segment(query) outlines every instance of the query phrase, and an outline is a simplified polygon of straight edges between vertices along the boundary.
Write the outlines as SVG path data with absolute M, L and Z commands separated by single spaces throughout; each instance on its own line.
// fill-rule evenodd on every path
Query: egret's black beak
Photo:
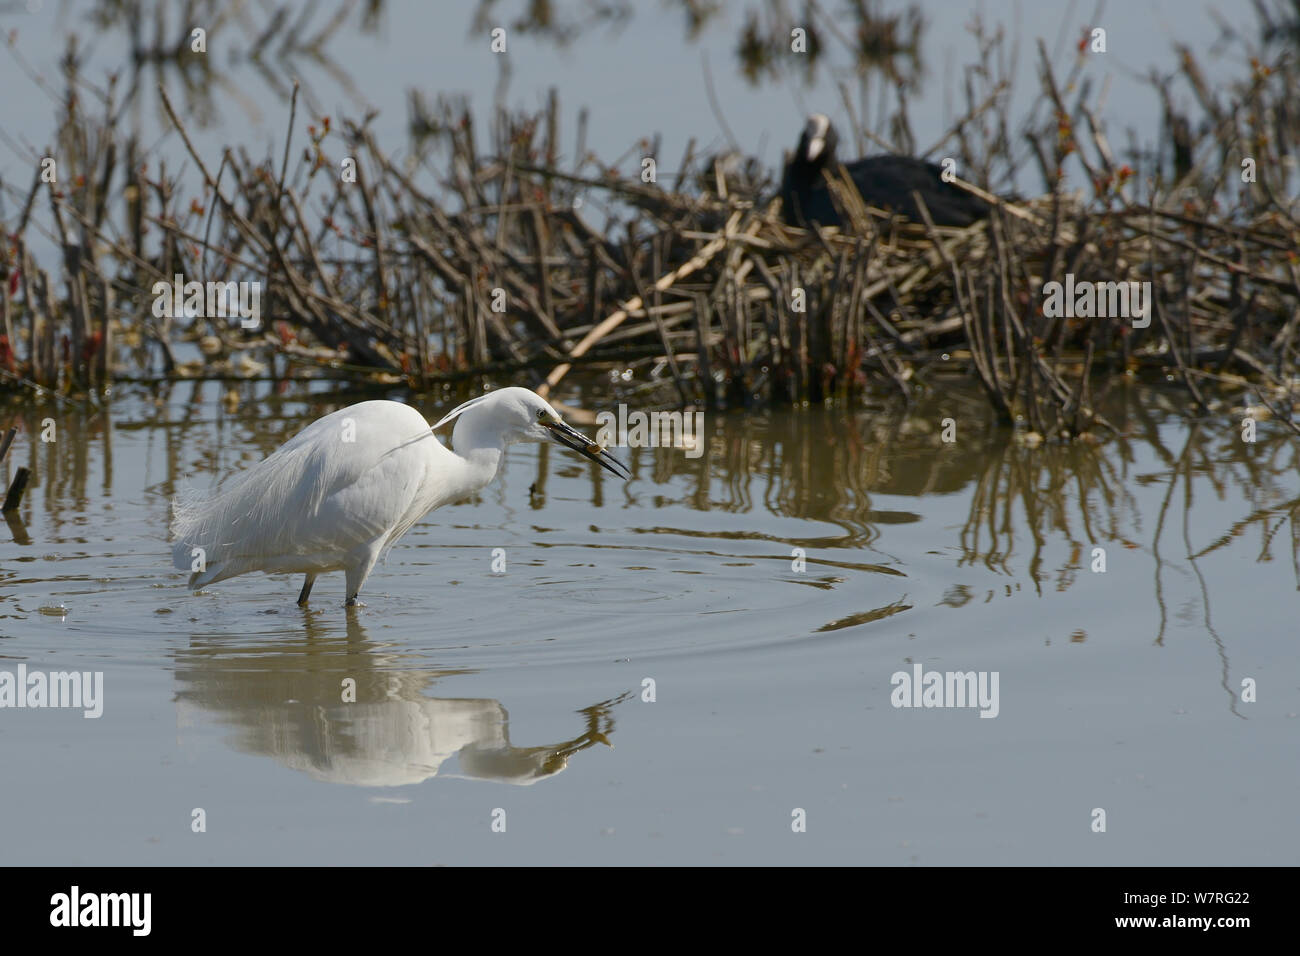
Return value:
M 595 441 L 562 422 L 555 420 L 540 423 L 549 430 L 553 440 L 570 448 L 589 460 L 597 463 L 622 479 L 627 480 L 631 475 L 626 467 Z

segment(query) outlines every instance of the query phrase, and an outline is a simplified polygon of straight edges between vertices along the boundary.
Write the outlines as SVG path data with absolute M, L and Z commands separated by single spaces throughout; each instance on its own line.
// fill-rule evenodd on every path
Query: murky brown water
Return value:
M 247 386 L 234 413 L 222 407 L 223 386 L 210 384 L 157 399 L 124 389 L 107 409 L 5 407 L 0 424 L 24 428 L 5 466 L 33 468 L 32 487 L 0 543 L 0 672 L 102 671 L 102 717 L 86 720 L 79 709 L 0 708 L 2 858 L 9 863 L 855 862 L 860 863 L 1297 863 L 1300 700 L 1297 444 L 1268 422 L 1245 444 L 1235 420 L 1190 424 L 1165 411 L 1160 394 L 1135 393 L 1109 415 L 1125 432 L 1096 445 L 1028 448 L 984 425 L 980 397 L 956 391 L 906 414 L 882 398 L 851 414 L 814 410 L 707 417 L 708 454 L 693 461 L 676 449 L 623 450 L 635 476 L 626 485 L 557 449 L 512 448 L 503 477 L 475 501 L 437 511 L 414 528 L 366 584 L 367 608 L 344 611 L 342 574 L 322 577 L 309 610 L 296 608 L 297 578 L 251 574 L 190 595 L 165 546 L 170 494 L 253 462 L 314 417 L 364 396 L 314 395 Z M 920 670 L 997 675 L 992 706 L 894 707 L 895 674 Z M 956 419 L 956 442 L 941 441 L 941 418 Z M 55 441 L 41 442 L 43 419 L 55 420 Z M 498 547 L 507 571 L 491 572 Z

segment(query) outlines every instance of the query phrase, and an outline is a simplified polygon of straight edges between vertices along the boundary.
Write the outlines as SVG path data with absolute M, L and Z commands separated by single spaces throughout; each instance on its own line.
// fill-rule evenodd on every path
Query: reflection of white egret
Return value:
M 502 465 L 506 445 L 551 440 L 573 449 L 622 478 L 630 477 L 625 467 L 595 442 L 568 426 L 545 400 L 527 389 L 511 386 L 474 399 L 454 409 L 432 428 L 415 409 L 394 401 L 368 401 L 342 409 L 315 421 L 267 458 L 232 479 L 226 487 L 210 495 L 191 493 L 176 498 L 172 525 L 174 566 L 193 571 L 188 584 L 193 589 L 251 571 L 306 573 L 298 604 L 305 605 L 317 574 L 342 569 L 346 574 L 347 604 L 352 605 L 379 557 L 418 520 L 440 506 L 470 497 L 492 481 Z M 438 441 L 432 430 L 456 418 L 452 452 Z
M 520 786 L 530 785 L 566 770 L 569 757 L 598 743 L 612 747 L 606 732 L 612 729 L 612 718 L 601 708 L 601 727 L 568 740 L 544 746 L 520 747 L 510 744 L 508 713 L 495 699 L 435 699 L 420 697 L 413 699 L 310 707 L 285 705 L 256 713 L 261 724 L 241 741 L 256 752 L 269 753 L 283 764 L 323 782 L 370 787 L 394 787 L 417 783 L 436 776 L 484 780 Z M 455 756 L 460 773 L 442 773 L 444 762 Z
M 245 644 L 223 637 L 196 636 L 193 646 L 177 649 L 174 665 L 179 726 L 195 726 L 201 713 L 236 731 L 230 742 L 240 752 L 268 756 L 319 781 L 368 787 L 399 787 L 438 777 L 486 780 L 524 787 L 560 773 L 573 755 L 601 744 L 612 746 L 615 707 L 630 698 L 630 693 L 582 708 L 568 738 L 524 747 L 511 743 L 511 731 L 536 739 L 528 724 L 512 726 L 506 708 L 495 698 L 426 697 L 434 686 L 462 672 L 412 666 L 419 656 L 372 643 L 355 615 L 348 615 L 346 635 L 309 617 L 303 626 L 310 640 L 302 641 L 298 629 L 289 629 L 286 637 Z
M 286 705 L 256 714 L 260 722 L 245 739 L 258 752 L 268 753 L 290 768 L 307 773 L 318 781 L 373 787 L 389 787 L 413 784 L 437 775 L 444 762 L 468 746 L 509 751 L 505 730 L 508 718 L 500 702 L 489 699 L 433 699 L 418 697 L 411 700 L 390 700 L 309 708 Z M 532 783 L 533 767 L 521 767 L 521 782 Z

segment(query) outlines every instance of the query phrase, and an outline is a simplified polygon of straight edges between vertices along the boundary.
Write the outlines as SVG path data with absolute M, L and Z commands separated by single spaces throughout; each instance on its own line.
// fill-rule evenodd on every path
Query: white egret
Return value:
M 252 571 L 304 573 L 306 577 L 297 604 L 305 606 L 317 575 L 342 569 L 346 576 L 347 606 L 357 605 L 357 595 L 379 558 L 417 521 L 439 506 L 469 497 L 490 483 L 502 467 L 506 445 L 550 440 L 564 445 L 626 480 L 629 471 L 596 442 L 570 427 L 546 401 L 528 389 L 510 386 L 470 400 L 451 411 L 432 428 L 417 410 L 395 401 L 367 401 L 335 411 L 309 425 L 264 460 L 230 479 L 225 486 L 210 494 L 187 492 L 173 502 L 174 567 L 192 571 L 188 587 L 195 589 Z M 451 451 L 438 441 L 432 431 L 455 419 Z

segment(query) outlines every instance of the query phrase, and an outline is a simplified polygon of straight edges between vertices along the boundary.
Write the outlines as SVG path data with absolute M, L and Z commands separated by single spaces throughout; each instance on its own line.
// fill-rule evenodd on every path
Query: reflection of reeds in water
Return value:
M 709 418 L 709 453 L 696 460 L 686 459 L 679 449 L 654 450 L 650 477 L 657 485 L 684 478 L 688 489 L 681 500 L 694 508 L 738 513 L 763 512 L 838 525 L 841 534 L 793 539 L 788 543 L 807 547 L 850 548 L 868 547 L 879 538 L 885 526 L 917 522 L 921 516 L 909 510 L 889 511 L 873 507 L 871 494 L 914 496 L 961 491 L 979 475 L 982 457 L 939 442 L 940 420 L 946 413 L 932 402 L 924 402 L 909 411 L 902 403 L 886 397 L 874 410 L 849 413 L 822 409 L 761 415 L 725 414 Z
M 873 505 L 873 496 L 924 497 L 968 491 L 967 518 L 952 541 L 935 540 L 934 546 L 956 549 L 960 565 L 977 564 L 1009 577 L 1023 577 L 1038 594 L 1047 586 L 1066 591 L 1090 567 L 1092 547 L 1147 550 L 1158 568 L 1169 552 L 1170 508 L 1177 504 L 1195 537 L 1184 542 L 1178 560 L 1190 562 L 1220 548 L 1239 547 L 1246 531 L 1257 529 L 1261 543 L 1252 559 L 1268 560 L 1274 547 L 1292 545 L 1300 588 L 1300 545 L 1293 478 L 1300 470 L 1296 444 L 1276 427 L 1244 447 L 1235 428 L 1192 428 L 1180 452 L 1167 447 L 1160 425 L 1178 412 L 1171 393 L 1125 392 L 1106 407 L 1123 431 L 1105 442 L 1043 443 L 1021 441 L 1022 433 L 981 424 L 978 416 L 963 416 L 958 441 L 943 443 L 940 422 L 963 403 L 959 393 L 919 403 L 905 414 L 901 405 L 850 415 L 822 410 L 771 416 L 722 415 L 710 419 L 710 453 L 694 462 L 673 449 L 653 450 L 653 467 L 644 475 L 660 487 L 673 482 L 685 489 L 678 497 L 657 486 L 655 496 L 700 510 L 742 513 L 761 511 L 839 526 L 841 534 L 787 539 L 756 533 L 752 537 L 812 548 L 889 547 L 889 526 L 920 521 L 926 506 L 886 511 Z M 1250 502 L 1250 511 L 1230 527 L 1215 530 L 1198 523 L 1192 511 L 1196 497 L 1205 494 Z M 1154 512 L 1139 498 L 1138 489 L 1152 483 L 1168 484 L 1161 508 Z M 1136 460 L 1153 457 L 1167 469 L 1154 474 L 1136 469 Z
M 1160 426 L 1177 412 L 1177 400 L 1167 392 L 1128 390 L 1106 406 L 1122 433 L 1103 442 L 1027 444 L 970 411 L 981 407 L 977 397 L 956 390 L 910 407 L 885 395 L 870 410 L 852 413 L 821 409 L 781 413 L 712 415 L 707 420 L 707 453 L 692 460 L 679 449 L 628 450 L 627 458 L 654 501 L 741 515 L 758 513 L 825 523 L 836 532 L 785 539 L 760 527 L 731 535 L 811 548 L 852 549 L 875 547 L 893 526 L 918 523 L 926 510 L 921 499 L 912 507 L 878 507 L 880 495 L 915 499 L 968 492 L 967 519 L 951 541 L 936 540 L 933 546 L 956 548 L 963 564 L 977 564 L 1008 575 L 1025 575 L 1033 588 L 1068 588 L 1089 563 L 1089 549 L 1099 544 L 1148 550 L 1161 562 L 1172 552 L 1194 559 L 1244 544 L 1243 537 L 1259 535 L 1249 557 L 1265 562 L 1290 547 L 1300 588 L 1300 519 L 1295 515 L 1294 477 L 1300 470 L 1295 444 L 1277 428 L 1261 424 L 1256 443 L 1245 445 L 1235 426 L 1191 428 L 1181 449 L 1169 448 Z M 84 501 L 114 492 L 112 410 L 29 405 L 14 413 L 21 435 L 0 469 L 24 465 L 32 471 L 30 488 L 15 519 L 40 509 L 57 538 L 78 521 Z M 327 396 L 310 396 L 305 407 L 288 416 L 271 397 L 232 416 L 233 433 L 186 414 L 160 428 L 131 423 L 164 464 L 166 478 L 148 493 L 159 508 L 159 527 L 166 526 L 165 505 L 182 479 L 194 482 L 195 469 L 220 473 L 256 460 L 339 402 Z M 1227 527 L 1207 528 L 1194 516 L 1194 501 L 1203 494 L 1248 503 L 1245 512 Z M 1170 533 L 1181 507 L 1195 534 L 1189 545 L 1171 552 Z M 1166 484 L 1162 508 L 1154 514 L 1138 501 L 1137 490 L 1152 483 Z M 961 423 L 955 444 L 941 441 L 942 419 L 956 413 Z M 1044 567 L 1050 547 L 1065 545 L 1071 558 L 1055 570 Z M 543 453 L 535 490 L 546 493 L 550 458 Z M 39 441 L 45 419 L 57 420 L 58 441 Z M 1135 470 L 1140 458 L 1153 458 L 1164 466 L 1160 472 Z M 593 497 L 608 495 L 598 470 L 591 475 Z M 103 471 L 102 486 L 92 488 L 91 477 Z
M 84 521 L 82 512 L 85 502 L 110 491 L 113 462 L 112 428 L 108 414 L 75 403 L 47 401 L 41 404 L 25 404 L 13 409 L 4 408 L 5 419 L 18 427 L 20 437 L 0 464 L 0 486 L 8 486 L 12 468 L 25 467 L 30 473 L 30 482 L 19 509 L 5 514 L 17 541 L 30 544 L 24 525 L 38 509 L 58 541 Z M 93 487 L 90 480 L 100 468 L 104 474 L 103 486 Z
M 1002 573 L 1013 575 L 1012 556 L 1029 560 L 1025 569 L 1038 592 L 1044 582 L 1043 553 L 1051 538 L 1062 540 L 1070 545 L 1071 563 L 1058 569 L 1057 590 L 1067 589 L 1087 560 L 1086 547 L 1099 542 L 1125 541 L 1121 528 L 1130 527 L 1138 520 L 1138 505 L 1123 483 L 1123 463 L 1105 448 L 1081 444 L 1030 449 L 1006 438 L 984 446 L 984 466 L 972 490 L 970 515 L 961 533 L 962 564 L 977 562 Z
M 1201 558 L 1232 548 L 1245 560 L 1266 562 L 1289 547 L 1296 587 L 1300 590 L 1300 500 L 1294 479 L 1300 472 L 1300 450 L 1291 435 L 1276 427 L 1245 445 L 1236 426 L 1182 430 L 1181 448 L 1170 448 L 1161 426 L 1178 416 L 1175 394 L 1125 391 L 1106 407 L 1122 431 L 1104 442 L 1040 443 L 1021 440 L 1024 433 L 980 426 L 977 416 L 965 417 L 958 443 L 943 445 L 938 424 L 960 397 L 918 404 L 909 414 L 846 415 L 822 411 L 780 416 L 720 416 L 712 419 L 710 454 L 694 463 L 671 449 L 654 451 L 655 497 L 704 511 L 766 512 L 839 526 L 841 533 L 817 537 L 702 530 L 705 522 L 663 532 L 704 539 L 752 539 L 779 546 L 815 549 L 821 563 L 867 570 L 890 570 L 856 563 L 851 552 L 862 548 L 896 556 L 900 547 L 889 526 L 922 521 L 928 495 L 965 493 L 967 516 L 954 533 L 935 536 L 925 547 L 956 552 L 958 568 L 977 565 L 1006 578 L 1009 586 L 1067 591 L 1092 572 L 1095 547 L 1106 551 L 1108 573 L 1134 573 L 1124 554 L 1143 552 L 1159 623 L 1149 635 L 1156 644 L 1164 643 L 1174 601 L 1170 572 L 1195 585 L 1189 601 L 1221 661 L 1220 683 L 1235 715 L 1238 699 L 1229 679 L 1229 647 L 1213 615 L 1214 581 L 1200 568 Z M 1198 500 L 1245 502 L 1245 514 L 1223 527 L 1208 525 Z M 826 624 L 822 631 L 854 626 L 909 609 L 909 601 L 903 600 Z M 976 597 L 969 585 L 954 582 L 939 602 L 959 608 Z M 912 509 L 881 510 L 872 501 L 884 495 L 920 498 Z M 672 482 L 686 489 L 676 498 L 662 487 Z M 1143 489 L 1164 486 L 1158 498 Z

